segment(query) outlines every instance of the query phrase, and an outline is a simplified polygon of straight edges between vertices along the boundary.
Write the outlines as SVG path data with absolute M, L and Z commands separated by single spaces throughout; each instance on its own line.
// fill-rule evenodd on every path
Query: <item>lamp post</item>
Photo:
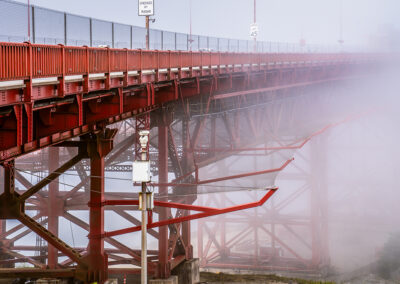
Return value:
M 190 28 L 189 33 L 189 49 L 191 52 L 192 48 L 192 41 L 193 43 L 192 34 L 192 0 L 189 0 L 189 16 L 190 20 L 189 27 Z
M 28 0 L 28 4 L 27 2 L 28 8 L 28 26 L 27 24 L 28 28 L 28 42 L 30 42 L 30 0 Z
M 254 13 L 253 17 L 254 17 L 253 23 L 256 24 L 256 0 L 254 0 Z M 257 52 L 257 32 L 254 37 L 254 52 Z

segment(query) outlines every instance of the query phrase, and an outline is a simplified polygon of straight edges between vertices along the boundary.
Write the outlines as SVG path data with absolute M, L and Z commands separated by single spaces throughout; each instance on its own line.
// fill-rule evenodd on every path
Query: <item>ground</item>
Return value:
M 315 284 L 319 283 L 330 284 L 335 282 L 325 282 L 306 280 L 302 279 L 290 278 L 282 277 L 274 275 L 250 274 L 229 274 L 221 273 L 201 272 L 200 275 L 201 283 L 213 284 L 222 283 L 228 284 L 231 283 L 267 283 L 284 284 L 288 283 L 295 284 Z

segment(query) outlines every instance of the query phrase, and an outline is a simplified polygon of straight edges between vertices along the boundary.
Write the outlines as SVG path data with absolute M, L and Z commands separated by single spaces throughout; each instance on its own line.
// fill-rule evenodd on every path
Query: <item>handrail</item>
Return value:
M 61 77 L 71 75 L 87 75 L 91 73 L 100 73 L 121 72 L 182 68 L 205 67 L 211 68 L 224 66 L 247 65 L 266 65 L 283 64 L 287 65 L 300 64 L 314 64 L 320 62 L 350 62 L 367 58 L 368 54 L 340 53 L 309 54 L 301 53 L 253 53 L 186 51 L 140 50 L 102 48 L 88 47 L 78 47 L 59 45 L 46 45 L 26 43 L 14 43 L 0 42 L 0 81 L 7 81 L 51 77 Z M 28 67 L 31 61 L 31 68 Z

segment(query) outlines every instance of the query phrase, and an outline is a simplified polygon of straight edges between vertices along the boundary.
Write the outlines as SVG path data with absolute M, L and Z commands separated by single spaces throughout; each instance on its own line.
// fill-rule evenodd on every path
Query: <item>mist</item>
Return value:
M 192 112 L 187 130 L 189 137 L 196 132 L 196 122 L 203 122 L 204 132 L 190 150 L 191 159 L 186 166 L 197 180 L 225 179 L 199 185 L 188 194 L 172 186 L 167 187 L 172 201 L 216 208 L 222 208 L 259 201 L 272 189 L 275 193 L 262 206 L 198 220 L 191 222 L 191 238 L 195 257 L 199 259 L 203 271 L 238 273 L 271 273 L 330 281 L 364 283 L 369 275 L 383 281 L 400 281 L 400 265 L 385 258 L 390 242 L 400 231 L 400 149 L 399 144 L 400 64 L 400 2 L 396 0 L 258 0 L 257 5 L 257 20 L 260 30 L 257 40 L 268 42 L 298 43 L 304 39 L 306 43 L 331 47 L 339 54 L 353 55 L 357 52 L 369 60 L 371 64 L 360 70 L 355 62 L 344 78 L 337 78 L 331 82 L 319 82 L 312 86 L 302 86 L 293 91 L 270 91 L 267 101 L 240 109 L 229 109 L 231 101 L 207 114 Z M 249 40 L 249 26 L 253 21 L 252 0 L 192 0 L 192 34 Z M 144 20 L 136 14 L 136 1 L 74 0 L 31 0 L 31 4 L 79 15 L 126 24 L 143 26 Z M 189 33 L 189 1 L 177 0 L 157 0 L 155 20 L 150 28 L 185 33 Z M 65 218 L 60 218 L 59 236 L 69 245 L 83 249 L 88 245 L 87 230 Z M 113 197 L 112 193 L 136 194 L 139 189 L 132 187 L 131 172 L 106 173 L 105 183 L 106 193 Z M 123 212 L 109 211 L 105 213 L 105 231 L 111 231 L 134 226 L 131 217 L 140 218 L 140 212 L 136 207 Z M 31 166 L 22 159 L 16 162 L 17 171 L 33 184 L 42 179 L 47 170 L 27 170 Z M 60 192 L 65 193 L 81 182 L 76 170 L 70 170 L 59 178 Z M 80 198 L 67 200 L 71 215 L 89 224 L 89 212 L 77 208 L 86 204 Z M 120 130 L 115 144 L 134 134 L 134 119 L 111 125 Z M 140 232 L 116 236 L 116 240 L 133 249 L 140 249 Z M 170 125 L 173 138 L 182 154 L 184 142 L 179 133 L 184 127 L 183 122 L 178 119 Z M 253 137 L 251 123 L 245 120 L 235 121 L 237 114 L 252 116 L 259 120 L 260 137 Z M 229 139 L 234 131 L 244 141 L 248 141 L 247 150 L 233 151 L 235 144 Z M 154 126 L 151 130 L 150 152 L 156 160 L 158 128 Z M 148 248 L 154 251 L 158 249 L 157 228 L 149 233 Z M 130 148 L 120 153 L 126 160 L 117 166 L 131 165 L 134 151 Z M 22 246 L 39 240 L 32 232 L 15 243 Z M 48 152 L 44 150 L 27 155 L 28 160 L 46 159 Z M 165 200 L 158 185 L 151 187 L 156 200 Z M 204 108 L 207 104 L 200 99 L 191 103 L 190 108 Z M 197 167 L 195 158 L 209 156 L 211 160 Z M 380 274 L 382 263 L 393 268 L 385 277 Z M 213 149 L 207 149 L 211 139 L 213 126 L 217 133 Z M 77 153 L 63 150 L 62 156 L 65 161 Z M 177 176 L 172 173 L 171 159 L 168 183 L 173 183 Z M 152 183 L 159 182 L 158 170 L 153 170 Z M 118 266 L 125 268 L 138 268 L 136 264 L 129 263 Z M 6 221 L 11 228 L 19 224 L 15 221 Z M 17 181 L 16 187 L 23 190 L 24 184 Z M 171 209 L 171 217 L 178 213 L 177 209 Z M 220 160 L 211 159 L 221 153 Z M 84 194 L 84 187 L 77 193 Z M 33 251 L 20 251 L 29 254 Z

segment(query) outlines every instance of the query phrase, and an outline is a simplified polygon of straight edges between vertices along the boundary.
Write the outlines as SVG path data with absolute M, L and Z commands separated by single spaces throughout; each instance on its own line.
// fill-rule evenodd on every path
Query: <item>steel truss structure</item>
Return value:
M 237 270 L 252 270 L 282 272 L 313 275 L 325 275 L 330 270 L 330 262 L 328 245 L 327 212 L 327 200 L 326 187 L 323 183 L 324 179 L 325 151 L 324 144 L 326 134 L 321 134 L 329 130 L 325 128 L 323 132 L 317 132 L 324 137 L 315 136 L 310 143 L 307 138 L 307 148 L 295 155 L 302 161 L 292 165 L 291 169 L 279 174 L 279 182 L 286 181 L 285 191 L 289 189 L 291 193 L 278 200 L 274 198 L 265 206 L 244 213 L 240 212 L 219 218 L 211 218 L 199 220 L 197 233 L 198 239 L 198 252 L 201 267 L 205 269 L 218 270 L 224 269 Z M 217 204 L 221 206 L 233 205 L 232 197 L 225 194 L 212 195 L 202 199 L 205 204 Z M 302 205 L 306 204 L 307 210 L 295 213 L 291 212 L 290 207 L 299 208 L 299 200 Z M 265 155 L 253 155 L 249 155 L 255 165 L 260 164 L 260 158 L 265 159 Z M 247 194 L 249 199 L 258 198 L 254 191 Z M 223 164 L 223 170 L 229 169 L 229 165 Z M 304 144 L 300 144 L 298 149 L 303 148 Z M 244 193 L 240 193 L 245 201 Z M 284 146 L 278 149 L 283 150 Z
M 275 151 L 281 148 L 298 148 L 327 125 L 324 121 L 307 129 L 307 137 L 291 133 L 290 125 L 282 122 L 298 123 L 294 104 L 287 103 L 302 93 L 306 94 L 316 87 L 322 87 L 361 73 L 374 63 L 368 56 L 355 54 L 255 54 L 129 50 L 0 43 L 0 58 L 11 58 L 13 64 L 1 64 L 0 81 L 23 80 L 23 84 L 17 81 L 0 90 L 3 100 L 0 105 L 0 157 L 4 170 L 4 191 L 0 197 L 0 219 L 18 219 L 20 224 L 11 227 L 6 221 L 1 221 L 1 265 L 12 267 L 15 263 L 28 262 L 37 268 L 30 270 L 12 269 L 0 270 L 0 278 L 25 275 L 31 277 L 74 277 L 85 282 L 96 281 L 103 283 L 109 274 L 138 273 L 140 264 L 140 250 L 124 244 L 116 236 L 140 230 L 140 221 L 131 213 L 137 209 L 137 193 L 116 190 L 108 191 L 105 187 L 105 170 L 127 166 L 122 163 L 133 159 L 137 153 L 134 149 L 138 130 L 151 128 L 150 159 L 155 162 L 152 166 L 153 175 L 158 178 L 149 185 L 156 188 L 156 208 L 149 218 L 148 233 L 157 240 L 157 248 L 149 251 L 148 271 L 156 277 L 166 278 L 181 262 L 193 257 L 190 220 L 260 206 L 272 196 L 276 188 L 266 187 L 264 196 L 258 200 L 230 207 L 193 205 L 198 194 L 212 193 L 202 188 L 207 185 L 217 191 L 219 182 L 276 173 L 288 166 L 293 160 L 289 157 L 274 167 L 209 178 L 201 178 L 201 169 L 237 152 L 250 151 Z M 35 184 L 30 183 L 23 173 L 34 174 L 29 157 L 20 166 L 18 157 L 49 146 L 48 174 Z M 59 217 L 65 218 L 88 232 L 88 243 L 86 247 L 74 247 L 59 238 Z M 36 256 L 24 256 L 17 251 L 35 251 L 38 247 L 15 243 L 33 231 L 48 243 L 47 254 Z M 105 215 L 112 212 L 127 220 L 131 227 L 105 231 Z M 75 171 L 81 181 L 68 190 L 60 190 L 57 179 L 61 176 Z M 271 129 L 271 123 L 282 126 L 282 140 L 287 135 L 298 140 L 283 140 L 276 145 L 257 148 L 276 135 Z M 89 211 L 87 222 L 68 211 Z M 115 123 L 125 135 L 116 138 L 117 128 L 106 128 Z M 120 264 L 130 264 L 131 268 L 119 268 Z M 38 81 L 34 80 L 47 77 L 53 79 Z M 272 111 L 264 111 L 268 103 Z M 16 180 L 24 189 L 16 188 Z M 43 169 L 44 165 L 39 163 L 37 169 Z

